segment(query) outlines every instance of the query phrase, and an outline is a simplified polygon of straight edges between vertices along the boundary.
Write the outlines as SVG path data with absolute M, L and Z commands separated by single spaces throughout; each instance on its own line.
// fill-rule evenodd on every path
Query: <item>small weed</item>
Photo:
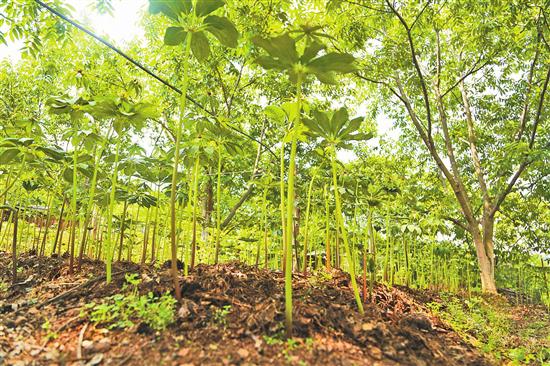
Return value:
M 47 320 L 42 323 L 41 327 L 46 333 L 45 339 L 48 340 L 53 340 L 57 338 L 58 336 L 57 332 L 54 332 L 52 329 L 52 325 L 50 321 L 48 320 Z
M 282 339 L 281 341 L 282 335 L 280 334 L 275 334 L 274 336 L 270 336 L 266 335 L 263 336 L 263 340 L 265 341 L 267 345 L 278 345 L 283 343 Z
M 123 287 L 123 291 L 131 290 L 128 294 L 116 294 L 108 298 L 106 302 L 98 304 L 92 303 L 85 306 L 86 311 L 80 314 L 84 316 L 88 316 L 90 320 L 96 324 L 105 324 L 110 329 L 120 328 L 123 329 L 133 326 L 135 321 L 143 322 L 149 325 L 153 330 L 163 330 L 174 321 L 174 310 L 176 301 L 168 292 L 160 297 L 156 297 L 150 292 L 146 295 L 138 295 L 137 287 L 141 281 L 136 274 L 127 275 L 126 276 L 126 283 Z
M 320 268 L 315 270 L 314 270 L 312 274 L 309 278 L 309 281 L 311 285 L 315 287 L 327 282 L 332 281 L 333 277 L 331 273 L 326 271 L 325 268 Z
M 214 322 L 219 325 L 223 327 L 227 327 L 227 317 L 231 311 L 231 305 L 226 305 L 221 308 L 216 309 L 214 313 Z

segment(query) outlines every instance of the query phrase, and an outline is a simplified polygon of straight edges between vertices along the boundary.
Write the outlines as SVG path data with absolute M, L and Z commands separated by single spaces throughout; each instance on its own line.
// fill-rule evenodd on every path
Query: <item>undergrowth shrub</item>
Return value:
M 176 300 L 168 293 L 156 298 L 150 291 L 147 295 L 139 295 L 138 290 L 138 286 L 141 281 L 137 274 L 127 274 L 125 278 L 126 282 L 122 289 L 121 293 L 108 297 L 105 302 L 99 303 L 93 302 L 85 306 L 85 311 L 83 315 L 88 317 L 91 321 L 97 325 L 105 325 L 109 329 L 119 328 L 124 329 L 132 326 L 136 323 L 145 323 L 155 330 L 163 330 L 174 321 Z
M 550 365 L 550 349 L 543 347 L 536 342 L 529 342 L 530 338 L 537 339 L 536 335 L 544 331 L 548 326 L 547 321 L 531 322 L 518 334 L 518 330 L 513 328 L 511 318 L 511 308 L 497 299 L 491 299 L 487 300 L 479 296 L 474 296 L 468 299 L 462 299 L 446 294 L 441 296 L 442 302 L 432 302 L 427 304 L 428 308 L 436 315 L 445 321 L 466 340 L 472 343 L 486 353 L 490 354 L 498 360 L 510 359 L 509 365 Z M 514 345 L 518 337 L 522 345 L 518 347 Z

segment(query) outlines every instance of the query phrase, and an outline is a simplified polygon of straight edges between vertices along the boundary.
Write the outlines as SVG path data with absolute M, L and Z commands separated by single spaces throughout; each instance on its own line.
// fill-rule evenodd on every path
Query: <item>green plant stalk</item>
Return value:
M 77 216 L 77 190 L 76 192 L 77 184 L 77 166 L 78 152 L 77 145 L 75 145 L 73 155 L 73 182 L 72 186 L 73 192 L 71 202 L 71 207 L 73 220 L 76 224 Z M 74 241 L 76 232 L 76 228 L 72 231 L 70 239 L 70 250 L 69 271 L 70 276 L 73 274 L 74 256 Z
M 405 277 L 406 283 L 405 283 L 408 287 L 409 283 L 410 276 L 409 271 L 409 249 L 408 242 L 405 237 L 405 234 L 403 234 L 402 241 L 404 249 L 405 263 L 405 271 L 406 269 Z
M 196 155 L 193 174 L 193 200 L 192 223 L 192 234 L 191 257 L 191 270 L 193 270 L 195 266 L 196 256 L 197 232 L 196 234 L 197 224 L 197 218 L 198 196 L 198 187 L 200 168 L 199 160 L 200 155 Z
M 51 215 L 51 211 L 53 203 L 53 195 L 50 195 L 48 202 L 48 208 L 46 216 L 46 223 L 43 237 L 40 246 L 39 255 L 42 256 L 44 255 L 49 226 L 50 226 Z
M 146 216 L 146 218 L 144 223 L 143 240 L 142 253 L 140 263 L 141 266 L 144 266 L 146 261 L 147 255 L 147 247 L 148 243 L 150 226 L 151 214 L 151 207 L 147 207 Z
M 285 198 L 284 170 L 285 166 L 284 159 L 284 141 L 281 146 L 280 159 L 280 204 L 282 235 L 282 242 L 283 262 L 282 264 L 283 272 L 286 265 L 285 262 L 286 254 L 286 228 L 285 211 L 286 207 Z
M 390 238 L 390 230 L 389 219 L 389 215 L 387 215 L 386 218 L 386 233 L 385 242 L 386 246 L 384 264 L 384 271 L 383 280 L 387 283 L 389 279 L 389 252 L 390 242 L 389 244 Z
M 183 80 L 182 91 L 179 103 L 180 105 L 180 114 L 176 132 L 176 139 L 174 157 L 174 162 L 172 172 L 170 203 L 170 218 L 171 256 L 171 271 L 173 279 L 176 301 L 181 302 L 181 290 L 178 279 L 177 258 L 176 216 L 176 201 L 177 175 L 180 157 L 180 152 L 182 133 L 185 116 L 184 115 L 186 107 L 186 95 L 187 97 L 190 52 L 191 46 L 192 32 L 187 32 L 183 58 Z
M 194 181 L 192 169 L 189 174 L 188 194 L 187 196 L 188 198 L 186 210 L 187 212 L 187 222 L 184 229 L 186 233 L 190 231 L 189 224 L 192 223 L 192 208 L 193 210 L 192 201 L 194 185 L 193 182 Z M 190 259 L 190 250 L 188 250 L 186 246 L 183 250 L 184 252 L 184 273 L 186 277 L 188 275 Z M 183 241 L 187 244 L 187 239 Z
M 214 263 L 218 265 L 220 249 L 221 227 L 221 177 L 222 157 L 221 144 L 218 144 L 218 148 L 217 151 L 218 155 L 217 170 L 217 175 L 216 198 L 216 233 L 215 256 Z
M 435 274 L 434 270 L 435 252 L 435 238 L 434 236 L 431 240 L 431 251 L 430 270 L 430 278 L 432 287 L 435 286 Z
M 12 284 L 15 285 L 17 281 L 17 247 L 18 225 L 18 215 L 19 211 L 17 207 L 13 210 L 14 212 L 14 225 L 13 229 L 12 248 Z
M 263 223 L 264 233 L 263 237 L 264 245 L 264 256 L 265 254 L 264 268 L 267 269 L 268 267 L 268 232 L 267 213 L 267 209 L 268 205 L 267 200 L 267 186 L 264 187 L 263 198 Z
M 12 172 L 10 169 L 6 182 L 6 186 L 4 190 L 0 196 L 1 197 L 3 198 L 5 204 L 7 194 L 15 184 L 18 180 L 17 179 L 13 179 L 10 184 L 10 181 L 9 183 Z M 20 173 L 23 171 L 23 168 L 21 168 Z
M 372 221 L 372 210 L 369 214 L 368 226 L 369 240 L 369 252 L 370 256 L 369 261 L 372 261 L 372 267 L 369 262 L 370 278 L 369 296 L 371 303 L 373 300 L 373 292 L 376 273 L 376 233 Z
M 327 183 L 324 187 L 325 209 L 325 216 L 326 214 L 325 221 L 326 226 L 325 228 L 326 232 L 325 237 L 325 249 L 326 265 L 326 269 L 329 270 L 331 269 L 331 263 L 330 240 L 330 213 L 329 200 L 327 188 Z
M 11 227 L 11 224 L 13 220 L 13 212 L 14 211 L 10 210 L 10 214 L 8 216 L 7 226 L 2 234 L 1 243 L 4 243 L 6 237 Z M 5 246 L 7 247 L 7 245 Z M 7 248 L 6 249 L 7 252 Z
M 342 213 L 341 203 L 338 189 L 336 159 L 336 152 L 334 147 L 331 148 L 331 160 L 333 180 L 334 195 L 335 199 L 336 218 L 337 224 L 340 228 L 341 234 L 344 244 L 344 249 L 347 257 L 353 292 L 360 314 L 364 314 L 364 311 L 359 292 L 355 275 L 355 266 L 353 262 L 353 258 L 350 252 L 350 248 L 346 231 L 343 220 Z
M 80 245 L 79 252 L 79 258 L 77 266 L 77 270 L 81 269 L 84 247 L 86 239 L 87 232 L 86 227 L 88 225 L 90 218 L 94 200 L 96 187 L 97 183 L 97 178 L 99 167 L 99 161 L 104 151 L 105 147 L 105 143 L 101 144 L 101 145 L 94 161 L 94 168 L 90 185 L 90 190 L 88 196 L 88 201 L 85 208 L 84 219 L 84 228 Z M 107 135 L 107 140 L 109 140 L 111 136 L 112 130 L 112 124 Z
M 115 195 L 117 183 L 118 171 L 118 165 L 120 145 L 121 138 L 119 136 L 116 143 L 114 167 L 111 180 L 111 190 L 109 200 L 109 204 L 107 216 L 107 235 L 105 243 L 106 271 L 106 281 L 108 284 L 111 282 L 112 272 L 112 264 L 113 252 L 111 248 L 112 246 L 112 220 L 114 208 L 115 200 Z
M 158 228 L 159 219 L 158 221 L 160 207 L 159 209 L 160 203 L 160 184 L 158 184 L 157 187 L 157 196 L 156 194 L 157 203 L 155 209 L 155 221 L 153 229 L 152 241 L 151 252 L 151 264 L 154 264 L 157 258 L 156 251 L 155 252 L 157 236 Z M 123 231 L 120 232 L 123 233 Z
M 307 198 L 306 212 L 305 223 L 304 244 L 303 265 L 303 273 L 305 274 L 307 271 L 307 256 L 309 236 L 309 220 L 310 214 L 311 198 L 314 182 L 316 177 L 316 173 L 314 173 L 310 181 L 308 189 Z
M 301 75 L 298 75 L 298 79 L 296 85 L 296 95 L 297 113 L 294 125 L 295 131 L 289 131 L 292 133 L 291 140 L 291 150 L 288 170 L 286 224 L 286 230 L 285 235 L 286 239 L 285 258 L 285 320 L 286 332 L 287 338 L 292 336 L 292 252 L 293 232 L 293 217 L 295 193 L 295 175 L 297 147 L 297 133 L 301 120 L 300 116 L 301 108 L 301 88 L 302 84 Z

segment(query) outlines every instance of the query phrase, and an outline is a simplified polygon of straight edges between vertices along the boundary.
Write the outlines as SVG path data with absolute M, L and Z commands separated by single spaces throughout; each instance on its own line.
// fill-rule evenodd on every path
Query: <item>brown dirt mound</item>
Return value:
M 125 273 L 141 273 L 140 293 L 152 292 L 159 295 L 171 290 L 172 283 L 168 271 L 148 267 L 142 268 L 132 263 L 116 263 L 113 267 L 113 282 L 109 285 L 104 284 L 104 263 L 86 260 L 81 273 L 70 277 L 66 261 L 60 258 L 49 258 L 23 255 L 20 260 L 22 285 L 11 286 L 0 298 L 0 346 L 0 365 L 3 359 L 9 364 L 19 361 L 37 364 L 79 364 L 133 365 L 154 364 L 183 365 L 427 365 L 489 365 L 486 360 L 460 337 L 427 311 L 422 301 L 430 301 L 432 295 L 413 294 L 409 289 L 375 286 L 374 303 L 366 303 L 364 316 L 358 313 L 349 283 L 350 275 L 338 270 L 321 276 L 296 274 L 293 278 L 294 300 L 294 340 L 284 341 L 282 337 L 284 313 L 283 276 L 281 272 L 261 270 L 239 263 L 231 263 L 217 266 L 199 265 L 186 277 L 181 277 L 183 300 L 177 321 L 164 332 L 149 331 L 140 325 L 126 330 L 110 331 L 87 323 L 86 319 L 79 316 L 80 309 L 90 301 L 101 302 L 105 297 L 119 292 L 123 285 Z M 0 259 L 0 276 L 6 282 L 9 277 L 9 258 L 3 255 Z M 214 318 L 224 306 L 227 311 L 223 325 Z M 46 342 L 44 336 L 56 332 L 56 339 Z M 42 329 L 46 320 L 51 324 L 48 330 Z

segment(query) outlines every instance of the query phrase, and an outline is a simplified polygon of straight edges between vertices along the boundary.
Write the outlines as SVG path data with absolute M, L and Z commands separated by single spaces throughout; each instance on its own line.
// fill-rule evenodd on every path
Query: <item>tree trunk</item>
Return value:
M 478 227 L 470 228 L 470 232 L 472 236 L 476 250 L 477 258 L 480 271 L 481 283 L 483 292 L 493 293 L 497 293 L 494 271 L 494 245 L 493 240 L 494 218 L 490 217 L 485 217 L 482 226 L 482 233 Z

